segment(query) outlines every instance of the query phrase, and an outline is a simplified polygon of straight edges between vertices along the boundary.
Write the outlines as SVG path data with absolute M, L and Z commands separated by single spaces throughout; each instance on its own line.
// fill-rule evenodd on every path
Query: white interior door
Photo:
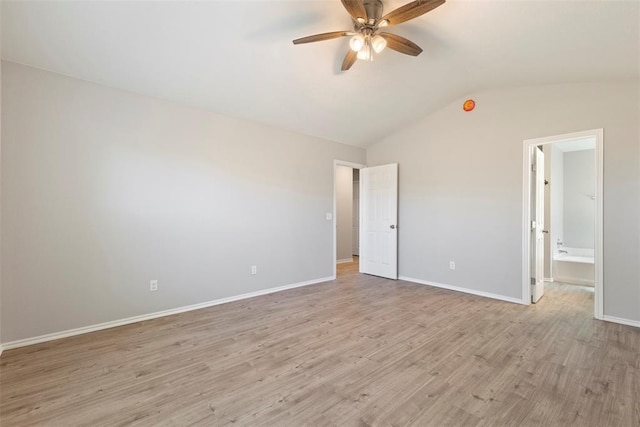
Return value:
M 532 177 L 533 189 L 532 193 L 533 204 L 532 209 L 533 219 L 531 229 L 533 246 L 532 255 L 533 253 L 531 268 L 533 276 L 531 293 L 532 297 L 532 303 L 536 303 L 544 295 L 544 222 L 544 155 L 542 151 L 539 147 L 534 147 L 533 160 Z
M 397 227 L 398 185 L 398 164 L 386 165 L 360 169 L 360 261 L 359 266 L 360 272 L 397 280 L 398 275 L 397 266 Z

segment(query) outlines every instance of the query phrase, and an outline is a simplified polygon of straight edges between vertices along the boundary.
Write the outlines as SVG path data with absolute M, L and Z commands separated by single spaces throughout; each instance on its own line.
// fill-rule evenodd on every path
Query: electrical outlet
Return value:
M 333 214 L 331 213 L 326 213 L 326 220 L 329 221 L 333 219 Z
M 149 290 L 152 291 L 157 291 L 158 289 L 158 280 L 151 280 L 150 282 L 150 286 Z
M 450 271 L 451 270 L 455 270 L 456 266 L 455 267 L 455 263 L 454 261 L 450 261 L 449 264 Z
M 256 275 L 257 273 L 257 267 L 258 266 L 255 265 L 251 266 L 251 273 L 252 275 Z

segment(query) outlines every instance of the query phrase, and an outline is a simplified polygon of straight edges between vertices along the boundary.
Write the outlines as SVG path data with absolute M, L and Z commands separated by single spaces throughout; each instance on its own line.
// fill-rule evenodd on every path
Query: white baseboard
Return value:
M 552 277 L 548 277 L 550 278 L 544 278 L 543 281 L 546 282 L 554 282 L 554 278 Z
M 346 259 L 341 259 L 336 261 L 336 264 L 348 263 L 353 262 L 353 258 L 344 258 Z
M 586 286 L 594 287 L 596 283 L 592 280 L 586 280 L 581 278 L 556 276 L 555 279 L 556 282 L 563 283 L 579 285 Z
M 505 296 L 471 289 L 454 286 L 412 278 L 404 276 L 400 276 L 399 279 L 402 280 L 419 284 L 436 287 L 479 296 L 495 299 L 518 304 L 529 305 L 525 300 Z
M 640 328 L 640 321 L 625 319 L 612 316 L 604 315 L 602 319 L 602 320 L 620 324 L 629 326 L 638 327 Z
M 28 338 L 0 344 L 0 355 L 2 350 L 7 350 L 40 343 L 97 331 L 153 319 L 200 309 L 222 304 L 268 294 L 329 281 L 333 280 L 331 276 L 292 284 L 253 292 L 219 299 L 157 312 L 127 318 L 74 329 Z

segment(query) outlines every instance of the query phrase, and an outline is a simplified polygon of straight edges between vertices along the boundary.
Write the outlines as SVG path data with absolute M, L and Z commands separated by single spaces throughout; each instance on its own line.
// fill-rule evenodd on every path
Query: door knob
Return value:
M 390 225 L 391 230 L 392 229 L 395 229 L 395 225 Z
M 542 230 L 542 233 L 549 233 L 549 231 L 547 230 Z

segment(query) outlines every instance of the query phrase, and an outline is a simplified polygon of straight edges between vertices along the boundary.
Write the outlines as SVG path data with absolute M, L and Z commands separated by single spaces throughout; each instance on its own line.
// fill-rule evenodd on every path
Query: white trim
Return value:
M 1 356 L 4 349 L 2 345 L 0 343 L 0 356 Z
M 522 216 L 524 225 L 522 229 L 522 263 L 521 267 L 522 275 L 522 298 L 525 304 L 531 304 L 531 280 L 529 260 L 530 256 L 530 246 L 531 218 L 531 187 L 530 166 L 532 161 L 531 154 L 531 147 L 536 144 L 529 144 L 524 140 L 523 159 L 523 187 L 522 191 L 523 197 Z
M 513 303 L 528 305 L 525 300 L 520 299 L 476 290 L 465 288 L 444 284 L 417 279 L 405 276 L 399 276 L 399 280 L 401 280 L 418 284 L 430 286 L 474 295 L 508 302 Z
M 603 229 L 604 207 L 603 201 L 604 187 L 604 133 L 603 129 L 598 129 L 594 131 L 596 134 L 596 146 L 595 150 L 596 160 L 596 212 L 595 210 L 596 220 L 594 241 L 595 249 L 595 260 L 594 271 L 595 283 L 594 304 L 595 310 L 594 314 L 596 319 L 604 319 L 604 276 L 603 272 L 604 248 L 603 238 L 604 234 Z
M 629 326 L 638 327 L 640 328 L 640 321 L 625 319 L 612 316 L 604 315 L 602 319 L 602 320 L 615 323 Z
M 529 305 L 531 300 L 530 273 L 530 233 L 531 213 L 530 209 L 531 199 L 530 169 L 531 161 L 531 147 L 557 142 L 591 137 L 595 138 L 596 176 L 596 195 L 595 252 L 594 317 L 601 320 L 604 318 L 603 307 L 603 289 L 604 285 L 603 268 L 603 186 L 604 182 L 603 167 L 603 146 L 604 142 L 603 135 L 603 128 L 541 138 L 523 140 L 523 167 L 522 192 L 523 196 L 522 215 L 522 292 L 523 298 Z
M 353 258 L 344 258 L 346 259 L 341 259 L 336 261 L 336 264 L 349 263 L 353 262 Z
M 1 348 L 6 350 L 40 343 L 111 328 L 153 319 L 200 309 L 231 302 L 287 290 L 334 280 L 330 277 L 316 279 L 292 284 L 248 293 L 181 307 L 127 318 L 69 330 L 3 343 Z
M 550 278 L 545 278 L 543 279 L 545 283 L 546 282 L 554 282 L 554 278 L 552 277 L 548 277 Z
M 568 284 L 572 284 L 591 287 L 595 287 L 595 283 L 594 281 L 576 277 L 568 277 L 558 276 L 555 278 L 556 282 Z
M 337 189 L 336 174 L 337 166 L 345 166 L 350 167 L 354 169 L 359 169 L 366 168 L 366 165 L 362 164 L 339 160 L 334 160 L 333 175 L 333 231 L 332 229 L 333 237 L 332 262 L 333 266 L 333 275 L 332 279 L 337 279 L 337 262 L 335 261 L 337 258 L 337 231 L 336 227 L 337 201 L 336 202 L 337 194 Z

